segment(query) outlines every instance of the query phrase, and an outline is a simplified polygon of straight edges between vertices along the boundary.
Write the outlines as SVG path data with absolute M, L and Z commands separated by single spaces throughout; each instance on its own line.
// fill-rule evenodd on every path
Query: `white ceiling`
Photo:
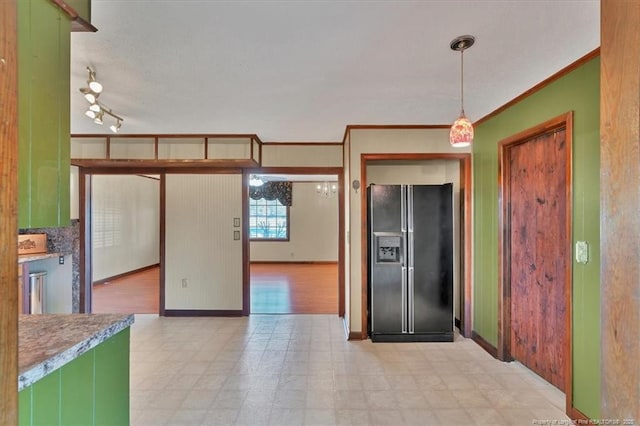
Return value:
M 71 133 L 107 133 L 109 122 L 102 128 L 83 115 L 87 105 L 78 89 L 86 85 L 86 65 L 93 67 L 105 88 L 100 100 L 124 119 L 121 133 L 255 133 L 264 141 L 341 141 L 346 124 L 444 124 L 452 122 L 460 111 L 460 54 L 448 48 L 453 37 L 469 33 L 476 37 L 476 44 L 465 52 L 465 113 L 475 121 L 599 46 L 599 0 L 334 1 L 92 0 L 92 22 L 98 33 L 72 33 L 71 66 Z

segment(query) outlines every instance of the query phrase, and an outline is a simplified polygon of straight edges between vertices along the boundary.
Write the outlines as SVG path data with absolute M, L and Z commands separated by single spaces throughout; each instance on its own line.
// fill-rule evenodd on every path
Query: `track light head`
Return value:
M 96 112 L 93 112 L 95 111 L 88 109 L 85 113 L 85 115 L 92 119 L 95 119 L 96 117 Z
M 100 111 L 96 116 L 94 119 L 94 123 L 101 125 L 103 124 L 103 118 L 104 112 L 102 111 Z
M 99 94 L 95 93 L 89 88 L 84 87 L 79 89 L 82 94 L 83 92 L 84 97 L 90 104 L 94 104 L 96 101 Z
M 118 133 L 121 126 L 121 120 L 118 119 L 115 124 L 114 124 L 110 126 L 110 130 L 115 133 Z
M 101 93 L 103 89 L 103 87 L 101 83 L 100 83 L 96 80 L 95 71 L 94 71 L 89 67 L 87 67 L 88 72 L 89 74 L 89 78 L 87 82 L 89 86 L 90 89 L 97 94 Z

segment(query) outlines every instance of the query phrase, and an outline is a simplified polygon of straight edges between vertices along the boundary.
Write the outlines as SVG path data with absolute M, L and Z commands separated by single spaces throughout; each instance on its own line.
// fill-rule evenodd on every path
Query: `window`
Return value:
M 256 200 L 250 198 L 249 211 L 249 236 L 251 240 L 274 240 L 289 241 L 289 208 L 283 205 L 277 200 L 267 200 L 263 198 Z
M 92 226 L 93 230 L 93 248 L 103 248 L 117 246 L 121 244 L 122 215 L 122 211 L 117 207 L 107 207 L 97 206 L 93 212 L 93 222 Z

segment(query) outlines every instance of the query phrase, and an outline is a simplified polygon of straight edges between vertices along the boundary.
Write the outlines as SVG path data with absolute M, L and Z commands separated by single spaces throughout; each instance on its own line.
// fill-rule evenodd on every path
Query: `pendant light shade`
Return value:
M 459 118 L 452 124 L 450 131 L 450 143 L 452 147 L 465 147 L 470 146 L 473 141 L 474 135 L 474 130 L 471 121 L 465 116 L 464 109 L 464 67 L 463 54 L 465 50 L 473 45 L 475 41 L 474 37 L 469 35 L 465 35 L 456 38 L 450 43 L 450 48 L 455 51 L 460 51 L 461 55 L 461 110 Z
M 450 142 L 453 147 L 465 147 L 470 146 L 473 141 L 474 133 L 473 125 L 469 119 L 463 114 L 453 123 L 453 124 L 450 130 Z

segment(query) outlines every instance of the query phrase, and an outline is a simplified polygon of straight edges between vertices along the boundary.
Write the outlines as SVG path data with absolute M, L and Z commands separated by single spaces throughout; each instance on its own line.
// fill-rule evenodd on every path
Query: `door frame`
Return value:
M 246 208 L 243 207 L 244 214 L 243 221 L 246 225 L 244 233 L 247 237 L 247 247 L 245 257 L 245 275 L 247 278 L 246 289 L 244 292 L 243 302 L 247 313 L 244 315 L 249 315 L 250 311 L 250 291 L 249 287 L 250 273 L 250 246 L 248 237 L 249 231 L 248 225 L 249 221 L 248 196 L 249 176 L 252 174 L 272 174 L 313 175 L 337 175 L 338 191 L 337 195 L 338 201 L 338 316 L 344 319 L 345 313 L 345 248 L 343 243 L 345 236 L 345 220 L 344 216 L 345 206 L 344 167 L 304 166 L 297 166 L 293 167 L 283 166 L 266 166 L 264 167 L 248 168 L 244 169 L 244 180 L 243 187 L 246 192 L 243 196 L 243 202 L 246 202 Z
M 565 216 L 566 236 L 565 248 L 566 257 L 564 278 L 565 282 L 565 321 L 566 339 L 564 351 L 565 363 L 565 385 L 566 407 L 568 413 L 572 405 L 572 319 L 572 248 L 573 244 L 572 223 L 573 204 L 572 191 L 573 111 L 569 111 L 540 124 L 501 140 L 498 145 L 498 171 L 499 191 L 498 195 L 499 211 L 498 259 L 499 263 L 498 278 L 498 334 L 497 357 L 503 361 L 512 361 L 510 340 L 511 330 L 511 284 L 509 278 L 511 253 L 509 243 L 509 217 L 508 207 L 510 203 L 509 188 L 509 150 L 514 147 L 525 143 L 533 139 L 558 129 L 565 128 L 566 155 L 565 160 L 565 186 L 566 208 Z
M 463 336 L 468 338 L 472 337 L 473 325 L 473 296 L 472 255 L 472 204 L 471 200 L 472 186 L 471 153 L 376 153 L 376 154 L 360 154 L 360 182 L 363 189 L 360 193 L 361 199 L 361 302 L 361 321 L 362 326 L 360 339 L 364 340 L 368 338 L 368 288 L 367 269 L 368 261 L 367 238 L 368 228 L 366 187 L 368 186 L 366 169 L 368 164 L 383 161 L 415 161 L 438 160 L 458 160 L 460 165 L 460 188 L 464 190 L 464 223 L 460 223 L 460 231 L 463 241 L 463 255 L 460 260 L 460 265 L 463 272 L 462 276 L 464 287 L 461 292 L 463 299 L 460 312 L 460 332 Z
M 114 168 L 84 167 L 78 166 L 79 216 L 79 300 L 79 313 L 93 313 L 93 259 L 92 248 L 93 244 L 91 228 L 93 222 L 92 211 L 93 196 L 92 191 L 92 176 L 97 175 L 138 175 L 151 174 L 160 176 L 159 207 L 160 220 L 159 235 L 159 266 L 160 270 L 159 279 L 159 302 L 158 311 L 160 316 L 164 316 L 165 312 L 164 301 L 164 269 L 165 265 L 164 258 L 164 198 L 165 170 L 149 168 L 130 167 Z

